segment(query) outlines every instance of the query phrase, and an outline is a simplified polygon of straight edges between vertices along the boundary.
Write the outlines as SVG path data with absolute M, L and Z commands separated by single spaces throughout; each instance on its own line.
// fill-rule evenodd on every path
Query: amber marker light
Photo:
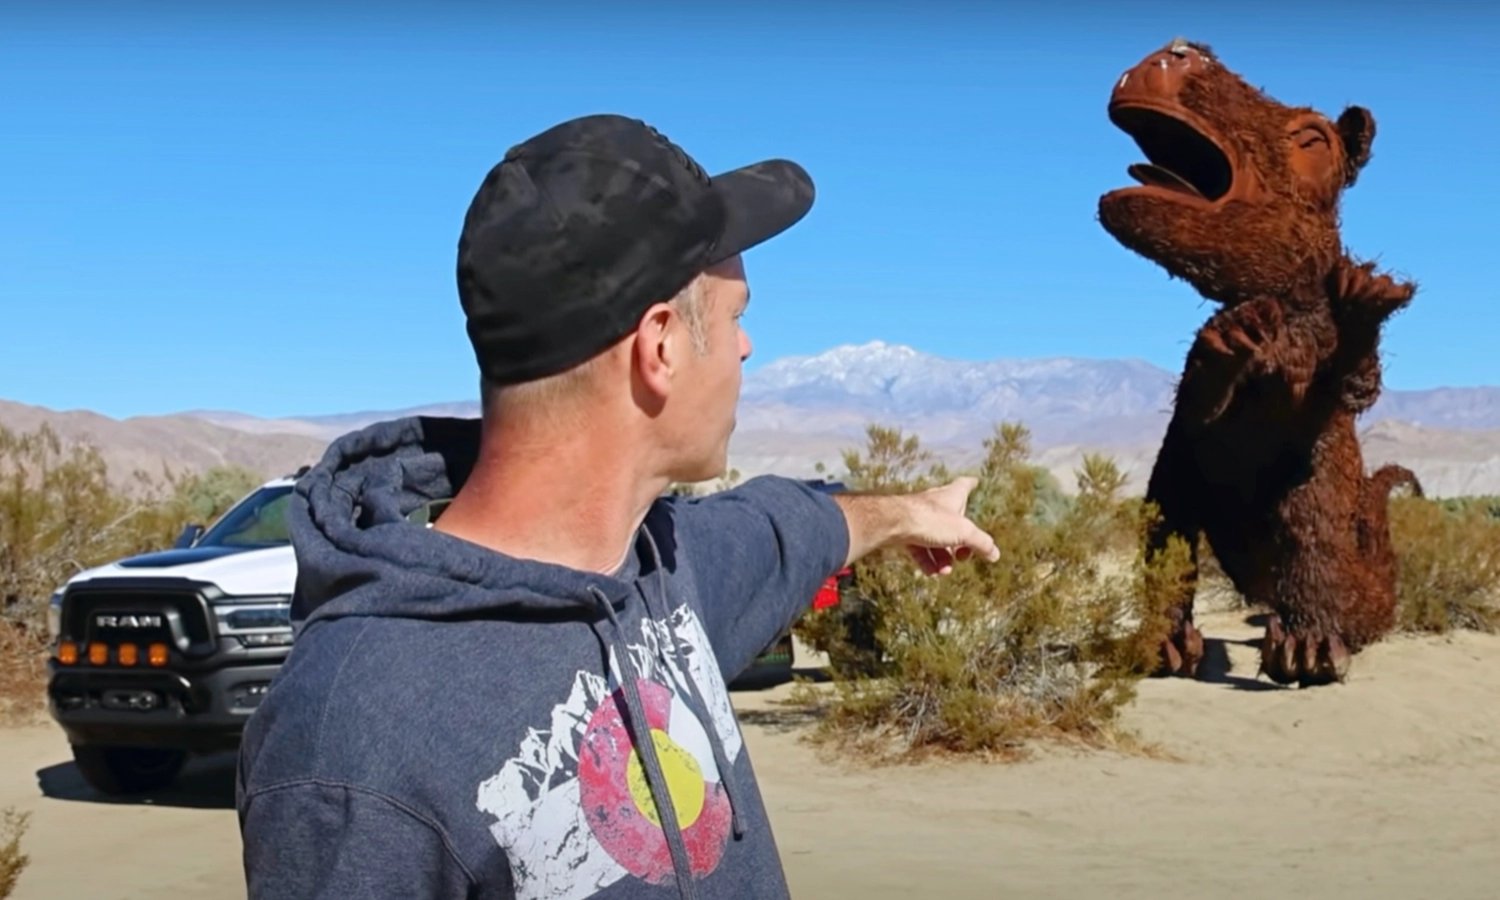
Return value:
M 168 646 L 164 643 L 152 643 L 148 649 L 148 662 L 150 666 L 157 667 L 163 667 L 167 665 L 168 659 Z

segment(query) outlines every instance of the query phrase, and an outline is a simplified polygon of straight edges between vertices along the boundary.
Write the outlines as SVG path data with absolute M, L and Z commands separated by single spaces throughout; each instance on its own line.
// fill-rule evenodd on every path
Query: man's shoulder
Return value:
M 325 740 L 334 731 L 348 726 L 358 730 L 363 713 L 376 711 L 389 700 L 392 686 L 410 675 L 412 657 L 421 653 L 403 633 L 402 621 L 377 617 L 353 617 L 314 622 L 301 632 L 250 724 L 279 734 L 280 739 Z
M 352 618 L 315 622 L 300 635 L 291 654 L 247 726 L 242 756 L 248 763 L 250 789 L 308 779 L 384 792 L 391 787 L 391 771 L 420 771 L 422 763 L 442 764 L 430 754 L 446 752 L 447 743 L 430 744 L 429 737 L 450 725 L 448 708 L 454 701 L 452 671 L 459 664 L 443 658 L 426 635 L 410 621 L 380 617 Z
M 326 724 L 339 718 L 329 713 L 386 703 L 394 686 L 421 683 L 440 676 L 436 670 L 451 663 L 429 645 L 441 639 L 431 621 L 382 616 L 354 616 L 313 622 L 302 631 L 265 700 L 284 715 L 294 711 L 301 716 L 319 716 Z
M 783 558 L 785 549 L 794 548 L 794 558 L 842 558 L 848 547 L 843 509 L 832 497 L 842 486 L 776 475 L 762 475 L 720 492 L 700 497 L 661 498 L 647 524 L 668 556 L 680 546 L 686 554 L 709 562 L 719 570 L 736 561 L 754 561 L 756 565 Z
M 278 771 L 277 780 L 315 773 L 328 709 L 341 706 L 337 693 L 342 677 L 366 623 L 353 620 L 335 620 L 316 624 L 298 636 L 293 648 L 246 726 L 241 755 L 250 759 L 266 758 L 270 765 L 258 767 L 261 773 L 268 768 Z M 361 680 L 356 678 L 352 682 L 357 688 Z
M 668 509 L 713 511 L 734 506 L 750 506 L 766 512 L 806 509 L 810 505 L 835 509 L 831 496 L 842 491 L 844 487 L 838 483 L 773 474 L 763 474 L 712 493 L 686 496 L 665 496 L 658 499 L 657 505 Z

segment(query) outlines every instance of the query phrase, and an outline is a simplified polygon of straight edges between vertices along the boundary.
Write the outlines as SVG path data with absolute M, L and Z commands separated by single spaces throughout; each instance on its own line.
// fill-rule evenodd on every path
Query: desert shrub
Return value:
M 1175 543 L 1164 554 L 1148 560 L 1142 547 L 1150 507 L 1121 500 L 1124 479 L 1110 460 L 1090 455 L 1078 473 L 1078 493 L 1064 509 L 1048 511 L 1045 472 L 1028 462 L 1029 436 L 1023 427 L 1005 424 L 987 442 L 968 512 L 1002 548 L 999 562 L 963 564 L 944 578 L 922 578 L 903 553 L 880 553 L 855 563 L 853 591 L 859 595 L 858 618 L 844 604 L 806 615 L 797 626 L 803 640 L 829 653 L 833 678 L 831 690 L 804 684 L 793 697 L 822 713 L 817 738 L 896 759 L 936 751 L 1009 754 L 1021 749 L 1029 738 L 1048 736 L 1100 744 L 1118 741 L 1117 712 L 1133 698 L 1136 679 L 1154 664 L 1157 643 L 1166 630 L 1165 605 L 1187 559 L 1186 547 Z M 871 427 L 865 453 L 846 453 L 849 489 L 875 492 L 917 490 L 947 481 L 953 475 L 921 448 L 918 439 L 889 428 Z M 855 647 L 861 628 L 872 641 Z
M 1393 544 L 1398 558 L 1398 628 L 1408 632 L 1441 633 L 1457 629 L 1470 629 L 1493 633 L 1500 629 L 1500 518 L 1495 515 L 1494 498 L 1464 498 L 1470 502 L 1436 501 L 1415 497 L 1396 497 L 1391 500 L 1390 517 Z
M 880 672 L 884 657 L 885 612 L 891 605 L 878 588 L 883 578 L 884 571 L 864 563 L 856 565 L 853 584 L 842 588 L 839 606 L 803 615 L 793 630 L 805 644 L 829 657 L 831 669 L 836 678 L 848 679 Z M 874 493 L 924 489 L 945 482 L 951 477 L 946 467 L 920 445 L 919 437 L 905 434 L 899 429 L 873 425 L 867 428 L 867 448 L 864 454 L 851 450 L 843 452 L 846 474 L 841 480 L 848 490 Z
M 241 467 L 225 465 L 181 477 L 166 476 L 164 480 L 171 486 L 171 493 L 159 511 L 164 515 L 152 540 L 169 540 L 174 538 L 187 523 L 206 525 L 210 524 L 237 502 L 266 481 L 260 474 Z
M 47 643 L 44 631 L 37 631 L 21 622 L 7 617 L 0 617 L 0 725 L 29 723 L 38 718 L 45 708 L 43 689 L 46 677 L 45 655 L 47 650 Z
M 79 571 L 136 553 L 168 547 L 187 522 L 205 522 L 220 514 L 261 479 L 246 470 L 227 467 L 190 475 L 134 473 L 133 484 L 124 490 L 112 485 L 99 449 L 85 442 L 66 444 L 45 425 L 35 432 L 17 433 L 0 426 L 0 616 L 0 686 L 6 691 L 0 715 L 11 720 L 31 715 L 42 707 L 43 656 L 47 647 L 45 620 L 47 602 L 54 591 Z
M 29 825 L 29 813 L 21 812 L 7 806 L 0 814 L 0 900 L 11 895 L 20 876 L 29 863 L 29 858 L 21 849 L 21 841 Z
M 1461 514 L 1474 510 L 1485 516 L 1496 519 L 1500 519 L 1500 496 L 1494 495 L 1478 495 L 1435 499 L 1436 504 L 1447 511 Z

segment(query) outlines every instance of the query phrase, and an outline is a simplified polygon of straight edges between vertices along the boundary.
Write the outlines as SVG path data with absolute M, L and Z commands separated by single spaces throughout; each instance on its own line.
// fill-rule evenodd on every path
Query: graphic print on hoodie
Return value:
M 831 498 L 802 482 L 764 477 L 705 499 L 662 498 L 651 508 L 622 571 L 602 576 L 505 556 L 408 521 L 425 503 L 453 496 L 472 466 L 478 443 L 478 421 L 416 418 L 376 424 L 337 440 L 298 484 L 290 522 L 299 565 L 293 618 L 302 621 L 293 651 L 245 732 L 237 790 L 249 896 L 649 897 L 786 897 L 787 891 L 770 827 L 725 685 L 807 607 L 820 582 L 844 563 L 848 531 Z
M 478 807 L 497 819 L 492 831 L 502 847 L 532 845 L 531 862 L 517 875 L 516 897 L 582 898 L 629 875 L 655 883 L 671 882 L 674 863 L 649 790 L 640 756 L 633 748 L 624 721 L 626 701 L 615 663 L 610 681 L 580 670 L 566 699 L 551 710 L 549 729 L 531 732 L 517 757 L 507 761 L 498 774 L 480 786 Z M 714 727 L 731 767 L 741 751 L 742 740 L 718 672 L 705 667 L 713 662 L 706 636 L 690 608 L 677 609 L 669 626 L 645 620 L 638 640 L 625 642 L 638 678 L 639 693 L 695 878 L 715 872 L 730 837 L 732 810 L 706 727 Z M 685 701 L 695 687 L 711 703 L 708 723 L 702 722 Z M 681 655 L 660 649 L 674 640 L 686 642 L 687 666 L 680 665 Z

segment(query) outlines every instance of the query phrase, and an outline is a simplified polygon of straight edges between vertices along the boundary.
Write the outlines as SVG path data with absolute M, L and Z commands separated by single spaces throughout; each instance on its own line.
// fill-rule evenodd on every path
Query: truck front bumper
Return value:
M 202 752 L 236 748 L 245 725 L 281 665 L 279 660 L 266 664 L 230 666 L 210 671 L 189 673 L 165 670 L 82 669 L 52 664 L 48 688 L 49 711 L 73 744 L 167 747 Z

